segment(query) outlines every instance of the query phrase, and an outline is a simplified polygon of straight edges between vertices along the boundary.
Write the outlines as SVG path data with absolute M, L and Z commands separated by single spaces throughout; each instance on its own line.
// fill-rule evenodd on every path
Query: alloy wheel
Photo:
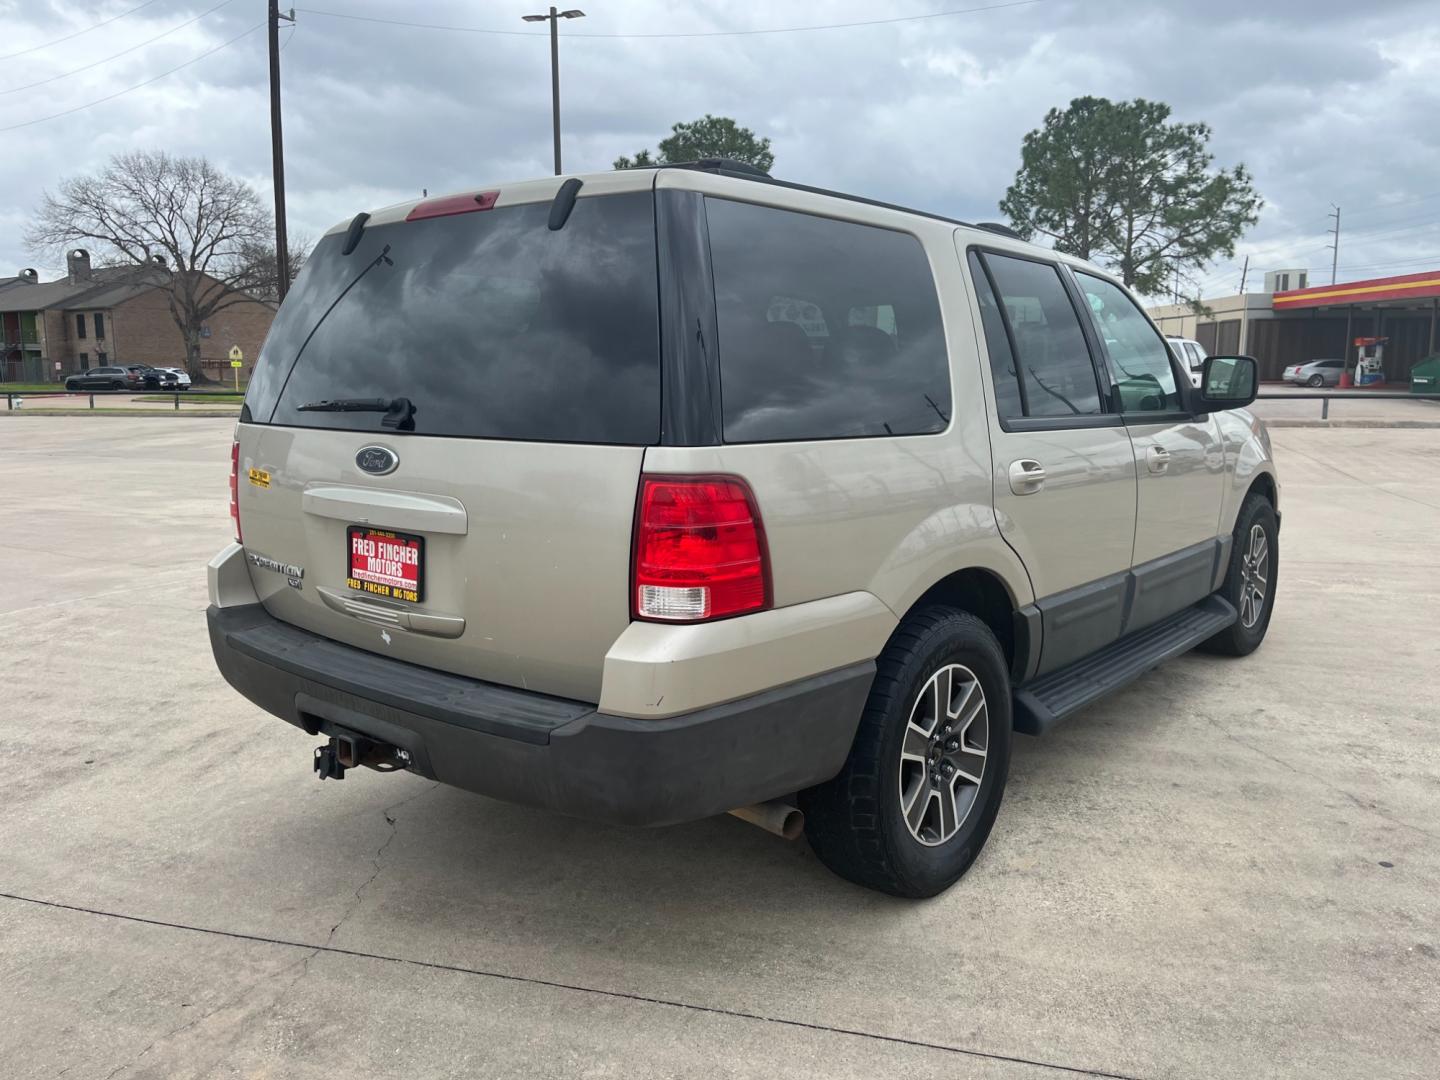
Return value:
M 949 664 L 936 671 L 921 689 L 911 709 L 903 739 L 899 767 L 899 795 L 902 812 L 911 835 L 924 846 L 938 846 L 953 838 L 976 805 L 986 765 L 989 727 L 988 709 L 984 691 L 974 672 L 962 664 Z
M 1263 527 L 1257 523 L 1251 528 L 1241 564 L 1240 616 L 1242 625 L 1246 630 L 1254 627 L 1263 612 L 1268 588 L 1269 564 L 1269 549 L 1268 538 Z

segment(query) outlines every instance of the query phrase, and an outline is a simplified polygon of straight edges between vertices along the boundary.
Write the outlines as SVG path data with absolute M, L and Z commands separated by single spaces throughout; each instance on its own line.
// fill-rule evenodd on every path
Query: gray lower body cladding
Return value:
M 227 682 L 261 708 L 312 734 L 357 734 L 404 749 L 410 753 L 412 771 L 444 783 L 492 797 L 613 823 L 653 826 L 694 820 L 797 791 L 835 776 L 846 759 L 876 670 L 873 662 L 857 664 L 733 702 L 662 720 L 639 720 L 599 713 L 593 705 L 535 694 L 426 669 L 331 641 L 277 620 L 258 605 L 208 609 L 209 634 L 216 661 Z

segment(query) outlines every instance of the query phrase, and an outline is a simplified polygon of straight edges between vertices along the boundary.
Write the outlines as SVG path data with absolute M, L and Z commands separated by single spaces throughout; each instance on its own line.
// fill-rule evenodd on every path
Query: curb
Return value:
M 1365 419 L 1333 420 L 1308 420 L 1288 418 L 1277 418 L 1271 419 L 1261 418 L 1267 428 L 1273 429 L 1288 428 L 1347 428 L 1370 429 L 1440 429 L 1440 421 L 1416 420 L 1369 420 Z

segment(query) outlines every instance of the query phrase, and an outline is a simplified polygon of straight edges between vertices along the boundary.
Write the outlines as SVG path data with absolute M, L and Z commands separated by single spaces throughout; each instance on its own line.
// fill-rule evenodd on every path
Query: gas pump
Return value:
M 1353 341 L 1356 348 L 1356 362 L 1354 380 L 1355 386 L 1375 385 L 1382 384 L 1385 380 L 1383 369 L 1383 351 L 1389 337 L 1358 337 Z

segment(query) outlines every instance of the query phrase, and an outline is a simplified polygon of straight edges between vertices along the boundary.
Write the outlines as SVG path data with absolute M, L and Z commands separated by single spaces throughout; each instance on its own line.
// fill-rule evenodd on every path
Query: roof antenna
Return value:
M 574 206 L 578 192 L 583 185 L 583 181 L 573 177 L 564 181 L 557 192 L 549 212 L 548 227 L 551 231 L 558 231 L 564 226 Z

